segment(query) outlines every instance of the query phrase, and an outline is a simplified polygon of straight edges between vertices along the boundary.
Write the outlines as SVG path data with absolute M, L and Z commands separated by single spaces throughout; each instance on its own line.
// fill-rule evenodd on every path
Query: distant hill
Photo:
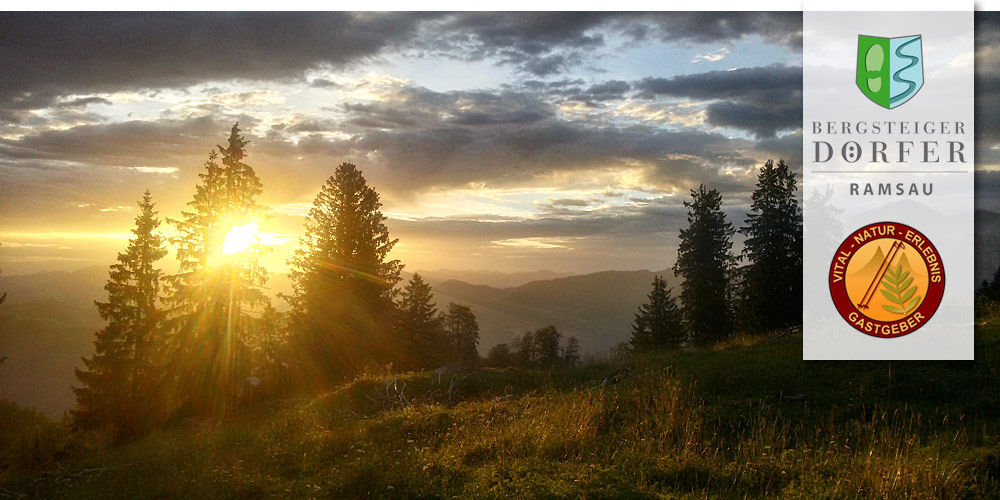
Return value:
M 16 276 L 0 275 L 0 290 L 8 293 L 7 299 L 0 308 L 0 352 L 8 358 L 0 367 L 0 399 L 8 399 L 24 405 L 35 407 L 53 417 L 59 417 L 73 401 L 70 384 L 75 382 L 73 369 L 80 365 L 80 358 L 91 353 L 93 333 L 103 325 L 92 301 L 102 297 L 108 269 L 94 266 L 72 272 L 46 272 Z
M 577 276 L 563 276 L 552 271 L 517 273 L 497 273 L 485 271 L 431 271 L 425 275 L 433 286 L 438 309 L 445 310 L 450 302 L 468 304 L 475 312 L 481 328 L 480 351 L 484 354 L 492 347 L 526 331 L 553 324 L 567 335 L 578 336 L 583 351 L 602 351 L 628 338 L 633 314 L 648 292 L 654 272 L 644 271 L 609 271 Z M 58 417 L 74 403 L 70 385 L 76 382 L 72 368 L 80 366 L 80 357 L 91 355 L 93 333 L 103 326 L 92 301 L 106 297 L 103 287 L 107 279 L 107 267 L 90 267 L 72 272 L 45 272 L 27 275 L 0 275 L 0 289 L 8 292 L 8 300 L 0 308 L 0 352 L 9 358 L 0 368 L 0 398 L 35 407 L 54 417 Z M 289 293 L 292 287 L 286 274 L 273 274 L 268 281 L 268 294 Z M 449 276 L 461 276 L 489 283 L 519 283 L 515 286 L 501 287 L 456 280 Z M 524 280 L 540 276 L 558 276 L 553 279 Z M 673 273 L 663 272 L 671 284 Z M 282 308 L 284 301 L 276 300 L 275 304 Z
M 45 299 L 29 302 L 0 305 L 0 352 L 7 358 L 0 367 L 0 399 L 9 400 L 25 406 L 34 407 L 57 419 L 75 401 L 70 385 L 76 383 L 74 368 L 81 365 L 80 357 L 91 354 L 94 332 L 101 327 L 96 312 L 90 313 L 68 306 L 63 302 Z
M 667 278 L 669 286 L 675 286 L 676 280 L 670 271 L 610 271 L 546 280 L 533 281 L 517 287 L 501 288 L 469 284 L 455 279 L 434 286 L 435 298 L 439 308 L 444 309 L 450 301 L 469 305 L 477 316 L 481 329 L 480 353 L 485 353 L 496 344 L 507 342 L 515 335 L 552 323 L 565 334 L 578 336 L 583 351 L 603 351 L 629 338 L 630 326 L 637 307 L 646 299 L 654 274 L 661 274 Z
M 34 302 L 43 299 L 59 301 L 75 308 L 83 308 L 92 309 L 96 318 L 96 311 L 93 307 L 93 301 L 104 295 L 103 287 L 108 278 L 109 267 L 105 266 L 93 266 L 70 272 L 62 271 L 52 271 L 23 275 L 0 274 L 0 290 L 9 293 L 4 305 Z
M 489 286 L 499 288 L 506 288 L 519 286 L 533 281 L 557 279 L 572 276 L 574 273 L 561 273 L 550 270 L 545 270 L 509 273 L 484 270 L 454 270 L 443 269 L 434 271 L 424 270 L 417 270 L 430 284 L 435 285 L 451 280 L 457 280 L 469 283 Z

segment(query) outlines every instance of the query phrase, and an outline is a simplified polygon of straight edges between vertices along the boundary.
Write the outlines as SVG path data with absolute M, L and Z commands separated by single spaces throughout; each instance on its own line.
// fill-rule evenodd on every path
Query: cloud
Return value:
M 703 62 L 716 62 L 720 61 L 724 59 L 730 54 L 730 50 L 724 47 L 718 50 L 704 54 L 697 55 L 692 59 L 691 64 L 697 64 Z
M 639 98 L 654 99 L 659 97 L 690 98 L 713 102 L 707 106 L 707 122 L 713 125 L 743 129 L 762 137 L 773 137 L 779 130 L 793 130 L 801 127 L 802 115 L 802 67 L 774 64 L 774 65 L 682 75 L 671 78 L 645 78 L 635 84 Z
M 593 202 L 588 200 L 576 199 L 569 199 L 565 198 L 559 199 L 550 199 L 548 200 L 551 205 L 556 206 L 584 207 L 591 205 Z
M 798 48 L 802 19 L 799 13 L 474 13 L 85 13 L 0 13 L 0 67 L 20 69 L 0 74 L 0 188 L 6 230 L 69 232 L 131 227 L 129 208 L 143 190 L 150 187 L 165 217 L 176 215 L 188 201 L 206 156 L 238 120 L 250 143 L 248 160 L 265 182 L 264 198 L 282 236 L 297 230 L 313 196 L 339 162 L 356 162 L 393 212 L 390 227 L 414 253 L 455 241 L 454 254 L 497 256 L 548 253 L 564 255 L 559 264 L 605 267 L 598 258 L 632 267 L 648 261 L 618 259 L 614 249 L 644 247 L 664 256 L 685 216 L 681 201 L 701 182 L 720 189 L 734 205 L 744 204 L 762 160 L 783 157 L 795 166 L 801 154 L 799 127 L 801 70 L 777 65 L 645 80 L 604 75 L 596 67 L 608 58 L 643 46 L 665 51 L 664 43 L 687 53 L 667 69 L 687 71 L 691 53 L 716 61 L 739 42 L 773 44 L 766 56 L 775 61 Z M 421 80 L 443 57 L 449 68 L 494 66 L 476 87 Z M 431 217 L 427 214 L 461 214 L 455 217 Z
M 599 12 L 461 13 L 273 13 L 69 12 L 11 13 L 0 14 L 0 67 L 18 69 L 0 72 L 0 119 L 11 122 L 25 117 L 16 111 L 45 108 L 60 96 L 86 93 L 187 87 L 207 81 L 248 80 L 284 80 L 303 77 L 306 70 L 324 67 L 346 67 L 389 54 L 406 54 L 411 57 L 434 55 L 469 60 L 489 60 L 533 76 L 553 76 L 582 63 L 584 54 L 607 45 L 605 33 L 636 41 L 653 37 L 666 41 L 705 43 L 737 40 L 756 35 L 768 42 L 795 47 L 802 27 L 799 13 L 603 13 Z M 315 87 L 332 87 L 335 82 L 322 78 L 311 81 Z
M 102 97 L 93 96 L 91 97 L 85 97 L 77 98 L 67 101 L 61 101 L 56 104 L 56 108 L 80 108 L 85 107 L 91 104 L 95 104 L 112 105 L 112 102 Z
M 752 179 L 742 174 L 773 153 L 790 161 L 801 154 L 799 142 L 774 138 L 763 141 L 736 139 L 696 128 L 665 129 L 654 123 L 646 124 L 633 117 L 622 123 L 569 118 L 543 97 L 529 91 L 493 90 L 439 92 L 400 82 L 382 89 L 376 100 L 345 103 L 335 108 L 336 118 L 296 114 L 290 122 L 261 128 L 265 135 L 249 134 L 252 160 L 284 169 L 294 157 L 297 175 L 283 177 L 282 187 L 294 192 L 312 187 L 310 179 L 324 179 L 331 165 L 348 160 L 358 164 L 387 191 L 402 199 L 433 189 L 459 188 L 474 185 L 505 187 L 529 184 L 559 186 L 608 184 L 609 189 L 644 189 L 668 193 L 705 183 L 743 193 L 752 186 Z M 258 123 L 250 116 L 200 116 L 86 125 L 63 130 L 49 130 L 15 139 L 0 139 L 0 155 L 20 164 L 6 167 L 13 174 L 40 168 L 74 172 L 61 162 L 69 160 L 79 165 L 138 166 L 134 172 L 180 174 L 182 179 L 195 172 L 213 145 L 221 142 L 232 121 L 239 119 L 245 132 Z M 628 91 L 633 85 L 620 80 L 594 84 L 587 90 L 595 95 Z M 725 118 L 709 107 L 709 120 L 743 125 L 739 111 Z
M 684 42 L 701 43 L 738 41 L 750 36 L 760 36 L 765 42 L 797 49 L 801 46 L 801 13 L 774 13 L 717 13 L 674 12 L 628 13 L 575 12 L 511 12 L 507 13 L 461 13 L 428 24 L 437 35 L 419 41 L 423 48 L 451 53 L 456 46 L 465 49 L 454 56 L 474 60 L 493 59 L 502 64 L 513 66 L 523 73 L 539 77 L 552 76 L 580 63 L 585 53 L 606 47 L 611 34 L 635 42 L 657 39 L 667 42 Z
M 642 19 L 647 20 L 655 26 L 655 30 L 646 30 L 644 34 L 658 37 L 667 41 L 689 41 L 701 43 L 708 43 L 722 41 L 735 41 L 751 36 L 758 36 L 768 43 L 786 46 L 800 51 L 802 40 L 802 17 L 800 12 L 670 12 L 666 13 L 640 15 Z M 632 28 L 641 31 L 644 27 L 642 23 L 638 23 Z
M 1000 77 L 1000 12 L 975 12 L 976 48 L 975 75 L 975 102 L 976 162 L 981 165 L 1000 166 L 1000 128 Z
M 376 56 L 413 38 L 422 20 L 439 17 L 443 14 L 403 13 L 242 13 L 201 12 L 197 13 L 156 12 L 140 13 L 51 12 L 17 13 L 0 13 L 0 66 L 9 69 L 0 73 L 0 101 L 7 110 L 37 109 L 46 105 L 59 95 L 154 88 L 179 88 L 202 82 L 237 79 L 274 80 L 291 78 L 321 64 L 342 66 Z

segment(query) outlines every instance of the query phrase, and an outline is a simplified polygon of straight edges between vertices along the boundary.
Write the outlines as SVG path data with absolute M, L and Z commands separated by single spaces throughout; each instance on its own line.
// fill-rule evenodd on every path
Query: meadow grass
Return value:
M 1000 326 L 977 328 L 977 362 L 802 362 L 801 337 L 743 338 L 713 349 L 643 355 L 604 364 L 549 371 L 481 370 L 454 384 L 426 373 L 363 377 L 323 396 L 277 401 L 214 426 L 179 425 L 121 446 L 59 458 L 29 471 L 10 466 L 3 472 L 0 496 L 87 499 L 198 498 L 759 498 L 1000 498 Z

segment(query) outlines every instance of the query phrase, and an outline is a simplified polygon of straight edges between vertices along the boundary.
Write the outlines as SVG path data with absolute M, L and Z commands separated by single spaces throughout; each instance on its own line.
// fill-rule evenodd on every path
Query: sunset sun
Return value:
M 259 242 L 261 238 L 257 222 L 252 222 L 246 224 L 233 226 L 227 233 L 223 243 L 222 252 L 225 255 L 232 255 L 245 252 L 250 249 L 252 245 Z

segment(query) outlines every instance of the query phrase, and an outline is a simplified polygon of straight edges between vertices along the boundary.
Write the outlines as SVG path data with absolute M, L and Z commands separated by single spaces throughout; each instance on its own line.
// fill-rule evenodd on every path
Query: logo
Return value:
M 887 38 L 859 35 L 857 65 L 857 86 L 873 102 L 887 109 L 892 109 L 905 103 L 917 93 L 923 84 L 923 72 L 921 35 Z
M 927 323 L 940 304 L 944 289 L 945 277 L 943 264 L 935 247 L 928 238 L 912 227 L 896 222 L 880 222 L 860 228 L 848 237 L 837 250 L 830 268 L 829 285 L 834 305 L 842 317 L 857 330 L 870 336 L 884 338 L 898 337 L 912 333 Z

